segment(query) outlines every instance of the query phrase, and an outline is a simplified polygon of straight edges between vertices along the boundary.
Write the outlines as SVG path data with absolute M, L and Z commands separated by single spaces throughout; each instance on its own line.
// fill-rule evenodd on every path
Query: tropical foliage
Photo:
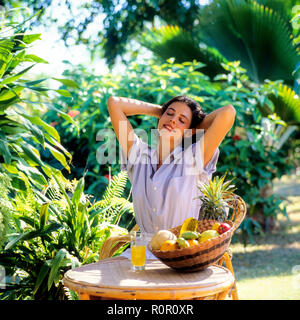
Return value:
M 54 106 L 48 93 L 51 89 L 45 85 L 47 79 L 28 80 L 28 71 L 37 64 L 47 62 L 37 56 L 25 53 L 32 42 L 40 38 L 40 34 L 27 34 L 24 30 L 24 24 L 7 26 L 2 25 L 0 37 L 0 68 L 1 72 L 0 91 L 0 188 L 1 195 L 0 206 L 0 265 L 5 268 L 5 291 L 0 293 L 1 299 L 60 299 L 64 297 L 72 297 L 73 293 L 64 291 L 61 281 L 63 273 L 69 268 L 97 260 L 99 250 L 106 237 L 113 233 L 128 233 L 126 229 L 117 226 L 124 214 L 130 216 L 125 221 L 134 219 L 132 205 L 128 200 L 121 197 L 127 177 L 124 172 L 114 177 L 100 201 L 91 202 L 92 197 L 84 193 L 85 181 L 84 176 L 77 180 L 67 180 L 60 171 L 50 164 L 44 155 L 47 151 L 60 167 L 71 171 L 68 161 L 72 161 L 72 156 L 61 143 L 60 135 L 54 127 L 41 119 L 41 110 L 50 109 L 55 110 L 56 114 L 77 130 L 78 125 L 69 114 L 62 112 L 59 106 Z M 69 79 L 55 79 L 67 87 L 77 88 L 76 83 Z M 55 89 L 56 92 L 65 97 L 70 97 L 70 93 L 65 89 Z
M 49 108 L 54 108 L 60 116 L 70 123 L 75 123 L 71 117 L 53 106 L 50 102 L 47 92 L 52 91 L 43 84 L 47 79 L 29 80 L 25 78 L 28 74 L 29 70 L 39 63 L 48 63 L 34 54 L 27 54 L 26 51 L 29 45 L 40 38 L 41 34 L 27 34 L 23 29 L 25 25 L 22 25 L 2 26 L 0 30 L 0 146 L 0 171 L 6 170 L 10 173 L 12 180 L 12 185 L 16 188 L 21 190 L 24 189 L 24 183 L 18 172 L 24 172 L 29 178 L 31 183 L 37 188 L 43 188 L 47 182 L 46 177 L 51 177 L 51 166 L 44 162 L 38 150 L 38 146 L 45 150 L 49 150 L 54 158 L 61 163 L 63 167 L 70 171 L 68 160 L 71 161 L 72 157 L 68 151 L 60 144 L 60 137 L 58 132 L 51 126 L 45 122 L 31 110 L 38 111 L 43 105 Z M 28 95 L 28 91 L 35 95 L 43 96 L 43 104 L 37 99 L 27 100 Z M 68 90 L 56 90 L 56 92 L 65 96 L 69 96 Z M 65 79 L 55 79 L 62 82 L 73 85 L 73 81 Z
M 300 59 L 299 45 L 295 42 L 300 30 L 294 31 L 290 22 L 290 9 L 295 2 L 291 1 L 284 4 L 274 1 L 263 1 L 245 0 L 235 1 L 215 0 L 203 8 L 199 16 L 199 23 L 189 32 L 178 26 L 163 26 L 159 29 L 153 28 L 143 33 L 139 38 L 139 42 L 160 57 L 160 62 L 173 56 L 179 62 L 196 60 L 205 63 L 206 67 L 200 70 L 212 79 L 219 73 L 222 63 L 229 61 L 240 61 L 242 67 L 247 70 L 248 77 L 255 83 L 262 83 L 266 80 L 274 81 L 279 80 L 283 82 L 279 89 L 279 98 L 272 97 L 272 102 L 276 100 L 276 113 L 287 122 L 298 122 L 300 118 L 299 100 L 291 89 L 293 85 L 298 95 L 298 85 L 299 71 L 296 72 Z
M 122 215 L 127 214 L 133 216 L 132 204 L 122 197 L 127 178 L 126 172 L 121 172 L 107 188 L 103 198 L 99 201 L 92 201 L 92 196 L 84 193 L 84 176 L 78 181 L 65 179 L 58 170 L 48 182 L 48 186 L 43 192 L 43 199 L 33 192 L 25 175 L 23 177 L 26 187 L 24 191 L 10 198 L 10 205 L 5 208 L 10 214 L 9 232 L 5 246 L 0 254 L 0 264 L 6 269 L 6 290 L 0 295 L 1 299 L 63 299 L 75 296 L 73 292 L 65 292 L 61 281 L 64 273 L 69 269 L 80 265 L 97 261 L 99 257 L 99 251 L 105 239 L 112 234 L 126 234 L 128 230 L 117 225 Z M 12 189 L 3 184 L 3 179 L 0 183 L 1 188 L 7 198 Z
M 139 41 L 164 59 L 174 57 L 181 63 L 182 55 L 189 51 L 190 58 L 184 61 L 196 59 L 209 65 L 214 71 L 214 60 L 208 61 L 204 58 L 201 59 L 201 51 L 204 56 L 207 49 L 212 47 L 217 49 L 224 58 L 231 61 L 236 60 L 241 61 L 241 66 L 245 68 L 251 80 L 257 83 L 262 83 L 265 79 L 274 80 L 283 79 L 286 83 L 293 84 L 293 72 L 299 60 L 299 49 L 293 40 L 299 34 L 299 30 L 294 34 L 289 14 L 294 1 L 290 1 L 286 7 L 281 1 L 265 1 L 245 0 L 235 1 L 215 0 L 203 8 L 199 14 L 199 22 L 189 33 L 178 25 L 164 26 L 159 29 L 154 28 L 144 32 Z M 177 43 L 176 50 L 171 50 L 172 45 L 174 49 Z M 221 34 L 223 36 L 215 36 Z

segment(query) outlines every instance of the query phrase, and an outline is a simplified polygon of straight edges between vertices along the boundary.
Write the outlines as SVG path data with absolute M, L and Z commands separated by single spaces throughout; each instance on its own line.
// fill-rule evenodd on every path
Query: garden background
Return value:
M 300 29 L 300 7 L 295 0 L 213 0 L 201 1 L 175 0 L 121 1 L 105 0 L 21 1 L 1 1 L 0 54 L 0 281 L 0 299 L 77 299 L 76 294 L 62 287 L 62 276 L 69 268 L 97 261 L 101 246 L 107 237 L 113 234 L 126 234 L 135 223 L 130 184 L 125 172 L 121 172 L 119 163 L 109 163 L 112 150 L 119 150 L 112 139 L 103 140 L 99 138 L 99 131 L 112 128 L 107 109 L 107 98 L 112 95 L 134 98 L 160 104 L 177 95 L 187 95 L 198 101 L 206 113 L 231 103 L 237 111 L 234 125 L 220 146 L 220 155 L 216 175 L 220 176 L 227 172 L 227 179 L 234 178 L 237 192 L 247 203 L 247 216 L 234 236 L 232 245 L 233 259 L 240 299 L 300 299 L 300 228 L 299 224 L 300 204 L 300 129 L 300 61 L 299 57 Z M 128 118 L 135 129 L 149 130 L 156 128 L 156 119 L 146 116 L 136 116 Z M 99 163 L 100 156 L 107 156 L 107 164 Z M 265 289 L 258 292 L 258 286 Z

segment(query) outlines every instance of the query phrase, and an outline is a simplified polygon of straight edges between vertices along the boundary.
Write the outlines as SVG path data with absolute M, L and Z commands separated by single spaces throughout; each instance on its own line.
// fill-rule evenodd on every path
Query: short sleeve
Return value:
M 211 159 L 204 168 L 202 153 L 201 155 L 201 148 L 200 141 L 195 142 L 197 143 L 192 144 L 192 151 L 195 162 L 195 165 L 197 169 L 199 175 L 205 174 L 208 175 L 208 176 L 210 180 L 212 175 L 216 170 L 216 166 L 218 161 L 219 155 L 219 148 L 216 148 L 216 149 Z
M 122 149 L 120 147 L 121 153 L 120 159 L 121 163 L 121 170 L 123 171 L 127 171 L 130 182 L 132 180 L 134 165 L 138 163 L 142 154 L 148 147 L 148 145 L 139 138 L 135 133 L 134 135 L 134 141 L 132 146 L 130 150 L 129 149 L 128 161 L 126 155 Z
M 216 168 L 219 156 L 219 148 L 217 148 L 214 153 L 211 159 L 208 163 L 204 169 L 210 176 L 211 178 L 212 174 L 216 171 Z

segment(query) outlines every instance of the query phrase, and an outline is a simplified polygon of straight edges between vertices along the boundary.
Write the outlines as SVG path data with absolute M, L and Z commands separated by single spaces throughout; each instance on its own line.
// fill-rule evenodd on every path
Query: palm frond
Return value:
M 0 39 L 0 77 L 1 79 L 3 75 L 9 62 L 12 57 L 12 53 L 11 52 L 14 46 L 14 42 L 9 39 Z
M 215 47 L 230 61 L 241 60 L 241 66 L 247 69 L 250 78 L 257 83 L 262 82 L 266 79 L 274 80 L 278 79 L 282 79 L 287 82 L 293 82 L 293 77 L 292 73 L 299 59 L 299 50 L 293 42 L 293 37 L 288 22 L 283 19 L 282 16 L 271 8 L 261 5 L 253 0 L 225 0 L 216 0 L 204 8 L 199 19 L 199 27 L 201 40 L 205 41 L 209 45 Z
M 267 104 L 262 105 L 258 105 L 258 107 L 262 113 L 263 116 L 267 116 L 274 113 L 274 112 L 279 115 L 281 119 L 285 121 L 289 125 L 300 125 L 300 100 L 298 96 L 291 88 L 281 83 L 276 85 L 275 84 L 276 93 L 272 93 L 268 95 L 268 99 L 271 100 L 274 106 L 274 110 L 270 110 Z
M 159 29 L 153 28 L 144 32 L 140 37 L 138 41 L 144 46 L 160 57 L 165 60 L 174 57 L 178 63 L 196 60 L 205 64 L 206 66 L 200 69 L 202 72 L 213 78 L 217 74 L 224 72 L 223 68 L 221 67 L 221 63 L 226 63 L 227 61 L 216 48 L 209 47 L 204 43 L 199 43 L 199 40 L 194 40 L 190 33 L 177 26 L 172 26 L 168 25 L 160 28 Z

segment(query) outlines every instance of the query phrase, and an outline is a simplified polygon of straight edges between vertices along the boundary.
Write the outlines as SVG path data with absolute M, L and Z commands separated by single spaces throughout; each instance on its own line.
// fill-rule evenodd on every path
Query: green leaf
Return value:
M 62 226 L 62 225 L 56 222 L 53 222 L 49 224 L 41 230 L 37 230 L 39 231 L 39 236 L 45 236 L 61 228 Z
M 40 228 L 43 228 L 47 222 L 48 221 L 49 213 L 49 204 L 51 203 L 47 202 L 41 205 L 40 212 L 40 218 L 39 220 L 40 224 Z
M 45 60 L 33 54 L 27 54 L 29 55 L 25 55 L 24 59 L 27 61 L 39 63 L 42 63 L 49 64 L 48 61 Z
M 45 142 L 45 147 L 48 148 L 51 153 L 64 167 L 70 174 L 71 172 L 70 168 L 65 157 L 62 153 L 52 146 L 50 144 L 46 143 Z
M 36 64 L 34 64 L 32 65 L 31 66 L 24 69 L 15 75 L 8 77 L 4 79 L 0 82 L 0 86 L 3 86 L 5 84 L 9 84 L 17 80 L 18 79 L 29 70 Z
M 60 149 L 63 153 L 69 157 L 70 161 L 72 160 L 72 156 L 70 152 L 63 147 L 62 145 L 49 135 L 45 133 L 45 138 L 52 144 L 56 147 Z
M 41 34 L 31 34 L 27 35 L 25 34 L 22 39 L 22 40 L 25 44 L 29 44 L 37 40 L 40 40 L 41 38 Z
M 28 119 L 22 119 L 23 121 L 22 120 L 23 125 L 27 130 L 31 132 L 36 139 L 38 143 L 40 143 L 43 147 L 44 149 L 45 145 L 45 141 L 43 133 L 37 126 L 32 124 L 32 122 L 27 120 Z M 23 116 L 21 115 L 20 115 L 21 117 Z
M 76 127 L 77 131 L 78 133 L 79 131 L 79 126 L 77 122 L 73 120 L 74 119 L 67 114 L 63 112 L 55 107 L 54 107 L 52 103 L 45 103 L 48 107 L 49 109 L 54 110 L 64 119 L 70 123 L 71 123 Z M 61 141 L 59 140 L 58 140 L 59 142 Z
M 6 164 L 10 164 L 11 162 L 11 155 L 8 144 L 5 134 L 2 132 L 0 132 L 0 155 L 2 155 Z
M 1 39 L 0 42 L 0 75 L 1 79 L 6 70 L 7 66 L 9 63 L 12 57 L 12 52 L 11 52 L 14 46 L 14 42 L 9 39 Z
M 37 164 L 41 166 L 43 166 L 43 163 L 40 158 L 34 150 L 38 151 L 36 149 L 28 144 L 21 143 L 21 147 L 25 154 L 26 155 L 33 161 Z
M 25 163 L 18 162 L 17 164 L 17 168 L 21 171 L 25 172 L 26 176 L 39 184 L 39 185 L 44 186 L 47 184 L 47 181 L 44 176 L 37 168 L 29 166 L 24 162 Z
M 85 183 L 84 178 L 83 176 L 78 182 L 76 186 L 75 190 L 73 194 L 72 201 L 75 205 L 77 208 L 80 201 L 80 199 L 84 190 Z
M 53 170 L 53 174 L 52 176 L 55 180 L 59 187 L 61 192 L 62 192 L 65 198 L 68 203 L 70 210 L 72 209 L 72 204 L 69 197 L 66 192 L 65 189 L 60 182 L 61 177 L 60 179 L 59 175 L 63 176 L 61 172 L 57 170 Z
M 56 129 L 42 120 L 40 117 L 36 116 L 32 116 L 24 114 L 22 114 L 22 116 L 29 120 L 33 123 L 40 126 L 51 136 L 59 142 L 60 142 L 60 137 Z
M 34 296 L 48 273 L 50 269 L 50 264 L 48 259 L 42 266 L 38 275 L 35 286 L 33 293 Z
M 20 86 L 16 86 L 12 89 L 14 90 L 8 89 L 2 90 L 0 94 L 0 101 L 4 101 L 9 100 L 12 98 L 18 97 L 19 99 L 19 96 L 22 90 L 24 90 L 24 87 Z
M 3 164 L 4 168 L 10 173 L 14 174 L 18 174 L 18 170 L 16 169 L 15 165 L 9 164 Z
M 25 222 L 33 228 L 35 228 L 38 224 L 36 219 L 25 216 L 16 216 L 16 218 Z
M 71 123 L 75 126 L 77 130 L 77 134 L 79 134 L 79 130 L 80 130 L 78 123 L 74 120 L 72 120 L 74 119 L 67 114 L 62 112 L 60 113 L 59 113 L 62 118 L 70 123 Z
M 70 79 L 65 79 L 55 78 L 51 78 L 60 82 L 66 86 L 76 88 L 78 89 L 79 88 L 78 84 L 74 81 Z
M 66 257 L 67 253 L 66 249 L 62 248 L 64 249 L 60 249 L 56 254 L 52 262 L 51 267 L 50 273 L 48 279 L 48 289 L 49 291 L 56 277 L 57 279 L 57 273 L 59 273 L 59 269 L 61 265 L 64 258 Z
M 30 234 L 30 231 L 25 231 L 27 232 L 18 235 L 12 240 L 8 242 L 9 243 L 5 246 L 4 250 L 8 250 L 12 248 L 16 243 Z
M 32 81 L 24 81 L 25 85 L 28 86 L 33 86 L 42 82 L 48 79 L 49 78 L 44 78 L 40 79 Z
M 11 249 L 14 245 L 21 240 L 30 240 L 37 237 L 43 237 L 49 234 L 54 231 L 59 230 L 57 229 L 61 228 L 61 225 L 55 222 L 48 225 L 44 228 L 31 231 L 27 231 L 23 233 L 18 235 L 6 245 L 5 250 Z
M 58 90 L 53 90 L 55 91 L 61 95 L 65 97 L 71 97 L 72 99 L 72 96 L 69 91 L 62 89 L 56 89 Z

